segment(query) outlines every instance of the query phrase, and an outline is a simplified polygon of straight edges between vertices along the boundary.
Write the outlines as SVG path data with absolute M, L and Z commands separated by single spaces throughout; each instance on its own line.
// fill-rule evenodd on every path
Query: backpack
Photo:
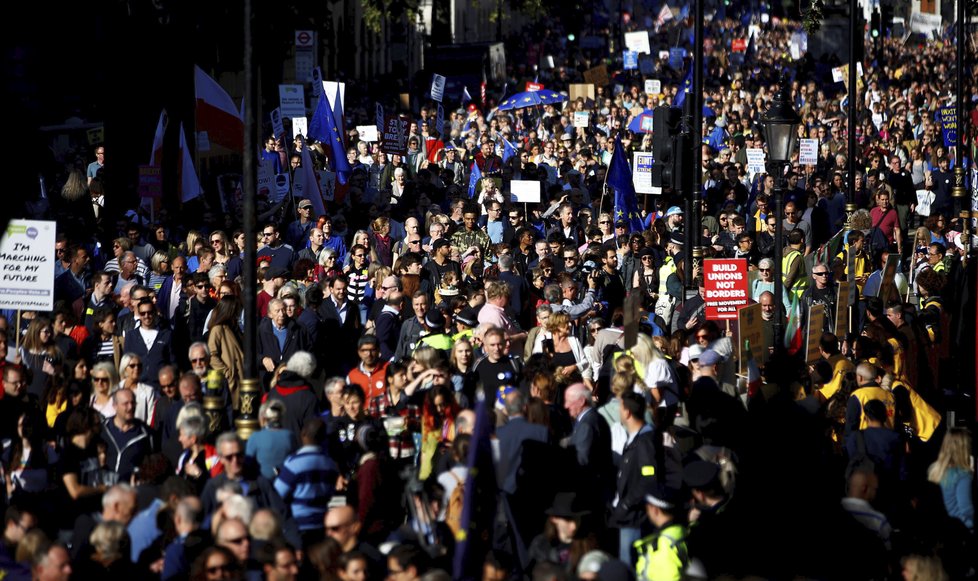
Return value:
M 867 246 L 872 256 L 876 257 L 884 250 L 888 248 L 890 244 L 883 232 L 879 227 L 888 214 L 893 208 L 889 208 L 883 213 L 867 234 Z
M 465 485 L 465 481 L 461 480 L 454 472 L 450 471 L 449 472 L 457 483 L 449 497 L 445 512 L 445 522 L 449 527 L 454 535 L 458 535 L 462 527 L 462 516 L 464 508 Z

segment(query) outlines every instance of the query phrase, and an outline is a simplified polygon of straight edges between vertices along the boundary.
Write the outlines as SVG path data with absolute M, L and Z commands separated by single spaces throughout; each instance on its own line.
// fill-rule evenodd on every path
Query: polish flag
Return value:
M 179 169 L 181 190 L 181 202 L 187 202 L 203 194 L 187 144 L 186 134 L 183 125 L 181 121 L 179 138 L 180 160 Z
M 196 124 L 198 132 L 203 131 L 207 132 L 209 142 L 237 152 L 243 152 L 244 125 L 239 109 L 234 103 L 229 94 L 212 78 L 199 67 L 195 65 Z

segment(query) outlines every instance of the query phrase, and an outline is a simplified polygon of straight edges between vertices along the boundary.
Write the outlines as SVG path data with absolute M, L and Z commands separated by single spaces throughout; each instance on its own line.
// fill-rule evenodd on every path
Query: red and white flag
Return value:
M 243 152 L 244 125 L 240 111 L 226 91 L 212 78 L 199 67 L 195 66 L 196 123 L 198 132 L 206 132 L 210 143 L 216 144 L 236 152 Z
M 187 144 L 186 134 L 182 122 L 180 128 L 179 144 L 180 154 L 179 158 L 180 162 L 179 166 L 180 184 L 181 202 L 187 202 L 203 194 Z
M 161 113 L 155 133 L 153 143 L 149 164 L 150 166 L 157 167 L 162 164 L 162 152 L 164 136 L 167 120 L 166 110 L 164 109 Z

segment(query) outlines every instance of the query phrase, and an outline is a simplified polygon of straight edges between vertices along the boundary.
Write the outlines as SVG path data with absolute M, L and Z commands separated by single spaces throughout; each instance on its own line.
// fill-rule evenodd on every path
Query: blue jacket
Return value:
M 972 487 L 973 473 L 959 468 L 949 468 L 945 473 L 940 485 L 946 509 L 949 515 L 962 521 L 970 530 L 974 530 L 974 508 L 972 496 Z
M 335 491 L 335 485 L 339 472 L 337 465 L 316 445 L 305 445 L 285 461 L 274 483 L 274 487 L 285 503 L 289 505 L 299 530 L 308 530 L 322 528 L 329 500 Z

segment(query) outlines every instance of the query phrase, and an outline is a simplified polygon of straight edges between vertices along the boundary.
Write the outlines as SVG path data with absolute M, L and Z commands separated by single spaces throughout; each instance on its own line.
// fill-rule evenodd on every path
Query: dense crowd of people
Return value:
M 621 212 L 605 183 L 613 152 L 648 151 L 651 136 L 626 129 L 645 109 L 674 103 L 684 73 L 655 58 L 664 94 L 645 94 L 642 79 L 620 70 L 592 96 L 515 112 L 467 102 L 436 130 L 435 107 L 425 105 L 411 125 L 406 155 L 392 155 L 348 132 L 349 176 L 318 216 L 312 200 L 288 196 L 265 213 L 252 241 L 233 214 L 156 212 L 153 219 L 105 186 L 113 145 L 97 147 L 95 162 L 67 170 L 60 195 L 28 201 L 27 217 L 57 219 L 55 309 L 0 317 L 2 471 L 6 495 L 0 567 L 9 578 L 376 579 L 695 579 L 727 576 L 940 579 L 974 578 L 971 432 L 951 419 L 973 387 L 956 346 L 973 345 L 973 257 L 951 197 L 955 159 L 943 142 L 937 110 L 952 98 L 944 83 L 954 46 L 944 41 L 881 39 L 864 64 L 855 152 L 847 152 L 844 85 L 831 83 L 832 61 L 808 56 L 786 66 L 784 51 L 801 30 L 795 21 L 749 23 L 716 17 L 707 24 L 707 69 L 698 224 L 674 195 L 642 196 L 639 223 Z M 747 148 L 764 148 L 760 119 L 786 70 L 794 74 L 788 91 L 803 120 L 798 136 L 820 140 L 816 164 L 803 165 L 796 150 L 786 175 L 784 217 L 774 214 L 775 177 L 747 165 Z M 746 260 L 751 302 L 761 305 L 764 344 L 752 362 L 735 330 L 708 318 L 703 268 L 687 247 L 686 227 L 706 257 Z M 507 87 L 535 78 L 556 92 L 581 81 L 583 52 L 560 37 L 558 25 L 536 42 L 526 35 L 522 50 L 554 55 L 558 66 L 538 76 L 516 59 Z M 826 326 L 816 330 L 817 360 L 775 334 L 776 311 L 805 313 L 812 304 L 826 306 Z M 328 168 L 329 146 L 270 137 L 259 160 L 294 173 L 305 161 Z M 512 180 L 540 182 L 541 203 L 512 203 Z M 247 357 L 253 357 L 262 392 L 258 402 L 241 397 Z M 257 416 L 261 427 L 243 439 L 234 430 L 240 414 Z M 243 312 L 249 272 L 256 272 L 256 314 Z M 258 320 L 254 355 L 244 351 L 245 317 Z M 856 192 L 847 196 L 848 154 L 857 154 Z M 683 33 L 688 22 L 674 18 L 656 37 Z M 781 260 L 784 296 L 775 296 L 775 260 Z M 773 232 L 781 219 L 787 247 L 777 252 Z M 747 53 L 734 62 L 731 44 L 749 38 Z M 838 305 L 838 282 L 849 281 L 848 302 Z M 243 263 L 247 246 L 257 247 L 257 265 Z M 587 127 L 574 126 L 573 112 L 589 112 Z M 365 121 L 354 104 L 347 127 Z

